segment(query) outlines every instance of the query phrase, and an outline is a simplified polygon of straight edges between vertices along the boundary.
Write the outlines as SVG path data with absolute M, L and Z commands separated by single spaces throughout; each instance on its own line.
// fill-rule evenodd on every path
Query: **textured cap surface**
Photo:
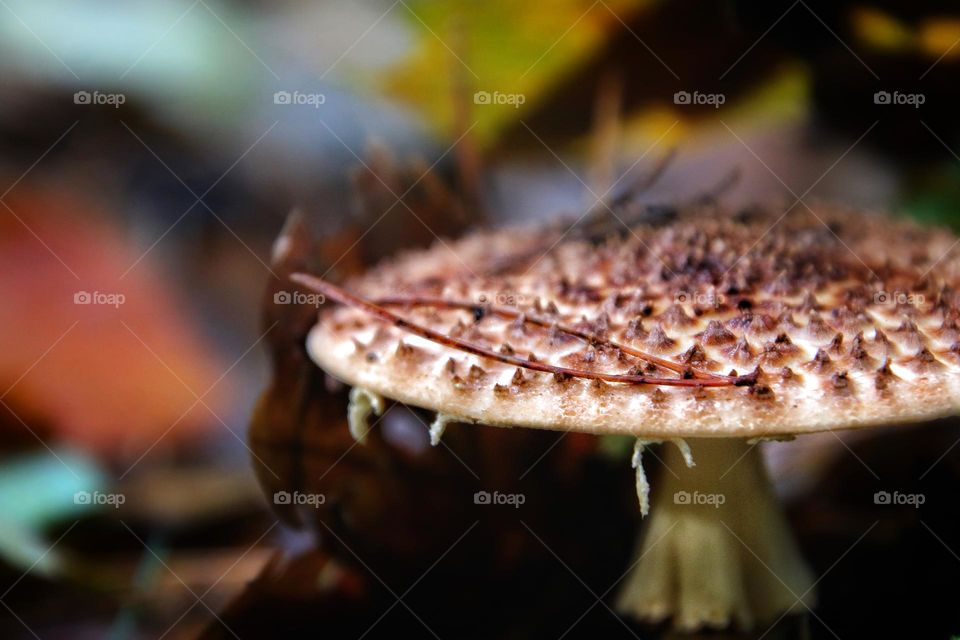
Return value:
M 529 370 L 430 341 L 356 308 L 327 304 L 307 343 L 314 362 L 335 377 L 393 399 L 468 421 L 494 425 L 627 434 L 651 438 L 733 436 L 758 437 L 924 420 L 956 412 L 960 402 L 960 264 L 951 251 L 956 240 L 950 233 L 888 218 L 827 206 L 781 217 L 782 209 L 729 212 L 707 205 L 658 217 L 657 224 L 615 228 L 602 241 L 562 229 L 524 228 L 479 233 L 391 259 L 344 288 L 426 328 L 511 357 L 584 372 L 718 381 L 731 372 L 756 374 L 755 385 L 677 386 L 626 383 Z M 661 365 L 637 357 L 630 350 L 661 358 Z M 426 299 L 467 304 L 458 309 Z

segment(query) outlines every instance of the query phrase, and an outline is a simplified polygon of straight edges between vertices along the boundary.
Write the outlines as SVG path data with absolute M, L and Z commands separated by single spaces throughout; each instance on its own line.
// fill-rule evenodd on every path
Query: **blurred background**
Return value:
M 345 427 L 346 392 L 307 363 L 301 345 L 317 307 L 292 295 L 285 276 L 305 268 L 339 281 L 404 248 L 423 247 L 475 227 L 584 216 L 600 207 L 666 207 L 708 196 L 740 208 L 756 201 L 780 203 L 785 212 L 824 199 L 955 227 L 960 223 L 960 14 L 953 3 L 568 0 L 540 3 L 510 0 L 182 1 L 0 0 L 0 336 L 0 634 L 6 638 L 248 638 L 284 632 L 337 637 L 651 637 L 660 632 L 617 619 L 606 606 L 630 555 L 638 521 L 631 471 L 621 442 L 571 435 L 455 430 L 440 448 L 426 447 L 425 414 L 392 406 L 371 445 L 356 448 Z M 820 579 L 821 608 L 802 623 L 813 637 L 946 637 L 959 632 L 960 527 L 955 497 L 960 467 L 957 423 L 807 438 L 765 450 L 803 549 Z M 475 510 L 469 495 L 492 486 L 526 494 L 524 510 Z M 921 508 L 878 507 L 870 497 L 893 486 L 928 496 Z M 304 511 L 283 502 L 284 491 L 324 497 Z

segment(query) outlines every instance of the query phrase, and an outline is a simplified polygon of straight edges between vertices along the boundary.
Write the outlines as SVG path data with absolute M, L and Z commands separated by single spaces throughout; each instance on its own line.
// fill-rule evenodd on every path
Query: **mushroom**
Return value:
M 678 630 L 733 626 L 748 629 L 815 606 L 814 578 L 801 556 L 766 475 L 758 443 L 813 432 L 922 421 L 957 412 L 960 402 L 960 348 L 940 329 L 957 314 L 954 297 L 937 293 L 960 288 L 960 261 L 947 255 L 955 240 L 948 232 L 828 206 L 783 217 L 775 210 L 744 217 L 717 213 L 715 205 L 692 205 L 663 226 L 637 224 L 630 232 L 598 242 L 582 237 L 559 237 L 537 228 L 484 231 L 395 258 L 341 288 L 303 273 L 292 279 L 341 306 L 324 311 L 308 337 L 308 353 L 322 369 L 355 387 L 351 431 L 366 434 L 366 416 L 381 409 L 383 397 L 437 412 L 430 436 L 435 443 L 452 422 L 633 436 L 639 506 L 646 519 L 633 568 L 622 584 L 615 604 L 619 613 L 655 623 L 669 619 Z M 642 465 L 644 456 L 655 443 L 666 443 L 660 453 L 664 468 L 652 494 Z

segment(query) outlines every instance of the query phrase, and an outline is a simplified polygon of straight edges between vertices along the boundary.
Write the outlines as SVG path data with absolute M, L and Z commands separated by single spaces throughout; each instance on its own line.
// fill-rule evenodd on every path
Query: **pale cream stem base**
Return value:
M 645 522 L 637 562 L 626 579 L 615 605 L 619 613 L 656 623 L 671 618 L 675 629 L 692 630 L 704 627 L 726 628 L 732 624 L 745 631 L 774 621 L 784 612 L 801 612 L 815 605 L 812 573 L 802 559 L 769 482 L 758 447 L 740 439 L 689 439 L 695 466 L 687 468 L 681 450 L 669 444 L 660 448 L 666 467 L 654 486 L 650 518 Z

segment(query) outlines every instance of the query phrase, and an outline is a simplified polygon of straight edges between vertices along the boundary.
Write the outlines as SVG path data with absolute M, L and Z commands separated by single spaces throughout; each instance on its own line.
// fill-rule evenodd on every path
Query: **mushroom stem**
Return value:
M 688 441 L 697 466 L 687 467 L 681 449 L 669 446 L 662 449 L 665 468 L 655 488 L 650 512 L 635 562 L 615 603 L 620 613 L 656 623 L 672 617 L 673 627 L 685 631 L 704 627 L 725 628 L 733 625 L 747 631 L 760 624 L 769 624 L 786 612 L 801 612 L 815 604 L 814 580 L 794 541 L 767 476 L 757 446 L 740 439 L 700 439 Z

